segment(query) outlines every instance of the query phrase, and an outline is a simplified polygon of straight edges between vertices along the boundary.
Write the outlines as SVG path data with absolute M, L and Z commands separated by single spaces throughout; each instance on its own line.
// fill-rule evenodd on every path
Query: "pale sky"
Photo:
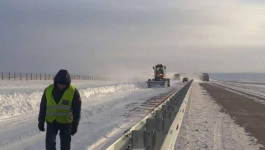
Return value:
M 165 1 L 159 0 L 69 0 L 0 0 L 0 71 L 50 73 L 57 72 L 60 68 L 68 69 L 70 73 L 105 76 L 109 74 L 117 76 L 144 76 L 152 71 L 152 66 L 159 63 L 166 65 L 169 72 L 195 73 L 200 72 L 265 72 L 265 2 L 261 0 L 169 0 Z

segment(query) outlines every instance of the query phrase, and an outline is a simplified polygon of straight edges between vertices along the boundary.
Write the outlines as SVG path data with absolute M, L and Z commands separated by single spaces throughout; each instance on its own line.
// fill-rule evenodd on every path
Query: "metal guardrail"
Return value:
M 171 96 L 163 103 L 153 111 L 146 117 L 128 131 L 120 138 L 117 141 L 107 148 L 107 150 L 149 150 L 158 150 L 162 149 L 163 150 L 174 149 L 175 142 L 182 122 L 182 118 L 183 118 L 190 93 L 190 88 L 193 81 L 190 81 L 182 88 Z

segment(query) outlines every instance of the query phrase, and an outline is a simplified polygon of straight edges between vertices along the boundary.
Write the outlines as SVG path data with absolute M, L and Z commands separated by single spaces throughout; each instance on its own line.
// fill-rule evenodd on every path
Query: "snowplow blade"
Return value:
M 147 81 L 148 88 L 157 87 L 166 87 L 165 84 L 166 86 L 166 81 Z

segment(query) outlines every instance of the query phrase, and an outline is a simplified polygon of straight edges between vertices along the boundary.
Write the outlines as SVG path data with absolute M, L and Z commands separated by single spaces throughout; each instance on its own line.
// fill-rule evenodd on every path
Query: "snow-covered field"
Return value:
M 171 88 L 163 88 L 149 89 L 144 82 L 124 83 L 104 82 L 78 81 L 74 81 L 71 83 L 78 88 L 80 92 L 82 100 L 82 110 L 81 119 L 78 132 L 72 139 L 72 150 L 95 149 L 104 149 L 121 136 L 121 134 L 147 115 L 148 111 L 145 109 L 140 109 L 142 103 L 146 102 L 147 99 L 158 98 L 164 95 L 170 91 L 177 88 L 181 88 L 184 84 L 179 82 L 173 82 Z M 0 81 L 0 150 L 45 150 L 45 133 L 38 131 L 37 122 L 40 100 L 45 87 L 52 83 L 51 81 Z M 58 136 L 57 139 L 57 149 L 59 149 L 60 141 Z

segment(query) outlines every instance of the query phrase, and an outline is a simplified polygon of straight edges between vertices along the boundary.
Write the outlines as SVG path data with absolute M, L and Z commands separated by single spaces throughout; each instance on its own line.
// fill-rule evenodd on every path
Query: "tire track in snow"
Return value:
M 214 149 L 219 150 L 221 150 L 222 149 L 223 141 L 222 142 L 223 134 L 223 117 L 221 114 L 218 120 L 215 125 L 214 136 Z
M 116 136 L 123 131 L 120 130 L 128 126 L 128 125 L 129 124 L 125 123 L 123 124 L 118 128 L 111 129 L 113 130 L 109 132 L 103 137 L 99 138 L 96 142 L 91 145 L 87 147 L 87 150 L 96 150 L 102 148 L 102 146 L 103 146 L 112 138 Z

